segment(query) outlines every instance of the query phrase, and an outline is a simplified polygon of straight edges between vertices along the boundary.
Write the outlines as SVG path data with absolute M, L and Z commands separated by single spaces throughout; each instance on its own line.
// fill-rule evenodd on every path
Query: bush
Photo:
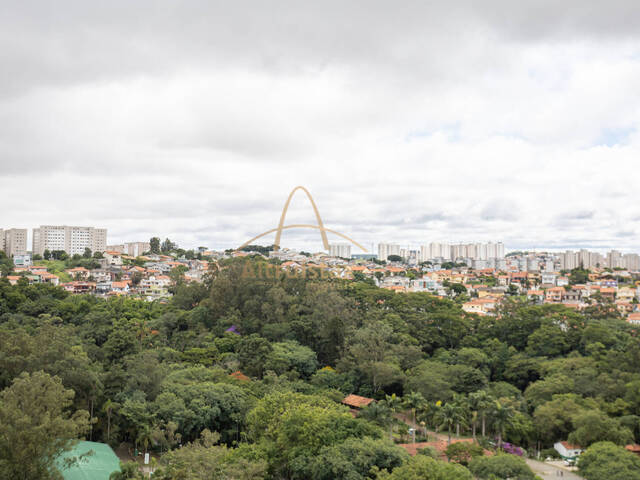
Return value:
M 449 461 L 461 464 L 466 466 L 475 457 L 484 455 L 483 448 L 479 445 L 475 443 L 461 442 L 456 442 L 448 446 L 445 452 Z
M 535 480 L 535 475 L 528 466 L 523 458 L 508 454 L 499 454 L 492 457 L 475 457 L 469 464 L 469 468 L 474 475 L 480 479 L 494 479 L 492 478 L 519 480 Z

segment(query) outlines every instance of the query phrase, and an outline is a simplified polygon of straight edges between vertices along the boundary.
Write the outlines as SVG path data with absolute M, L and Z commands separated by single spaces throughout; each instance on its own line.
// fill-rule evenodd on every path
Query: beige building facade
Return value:
M 33 254 L 43 255 L 44 251 L 62 250 L 71 255 L 84 253 L 87 247 L 93 252 L 104 252 L 106 248 L 107 233 L 106 229 L 90 227 L 70 226 L 58 226 L 44 225 L 37 228 L 33 229 Z
M 149 242 L 127 242 L 127 243 L 115 245 L 110 245 L 106 247 L 106 251 L 116 252 L 130 256 L 135 257 L 143 255 L 144 252 L 149 252 L 151 247 Z
M 10 229 L 0 229 L 0 250 L 4 251 L 6 255 L 10 257 L 18 255 L 25 255 L 27 250 L 27 229 L 12 228 Z

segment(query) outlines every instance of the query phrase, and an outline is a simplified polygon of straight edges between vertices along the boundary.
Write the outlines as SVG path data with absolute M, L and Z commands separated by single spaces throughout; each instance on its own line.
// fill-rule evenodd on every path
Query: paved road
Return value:
M 572 472 L 546 463 L 528 459 L 526 461 L 529 466 L 534 472 L 536 474 L 545 480 L 557 480 L 561 479 L 568 480 L 584 480 L 583 478 Z M 562 476 L 559 475 L 561 471 Z

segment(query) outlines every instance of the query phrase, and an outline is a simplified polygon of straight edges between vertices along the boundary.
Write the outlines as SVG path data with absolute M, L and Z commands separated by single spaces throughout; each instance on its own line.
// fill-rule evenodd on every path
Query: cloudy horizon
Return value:
M 433 241 L 503 241 L 508 249 L 611 249 L 640 252 L 640 205 L 636 200 L 640 177 L 640 29 L 640 2 L 546 1 L 375 2 L 171 2 L 162 0 L 134 2 L 0 2 L 0 47 L 5 75 L 0 76 L 0 185 L 3 200 L 0 228 L 32 228 L 44 224 L 86 225 L 109 228 L 109 244 L 166 236 L 185 247 L 231 248 L 276 225 L 288 193 L 303 184 L 313 195 L 326 226 L 348 235 L 367 247 L 383 241 L 415 246 Z M 317 251 L 322 247 L 317 231 L 285 231 L 282 245 Z M 308 200 L 298 191 L 286 223 L 316 223 Z M 261 241 L 270 245 L 273 235 Z

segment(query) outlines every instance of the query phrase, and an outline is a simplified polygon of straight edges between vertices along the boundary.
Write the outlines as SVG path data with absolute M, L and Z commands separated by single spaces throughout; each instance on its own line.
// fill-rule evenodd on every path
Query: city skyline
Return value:
M 605 4 L 512 2 L 494 0 L 480 8 L 473 2 L 462 2 L 457 8 L 416 2 L 393 10 L 380 3 L 311 6 L 285 1 L 287 15 L 272 15 L 266 4 L 250 8 L 195 1 L 175 11 L 162 3 L 117 3 L 108 7 L 80 1 L 66 3 L 64 16 L 52 6 L 21 3 L 0 16 L 0 27 L 9 36 L 20 37 L 20 48 L 5 42 L 0 47 L 7 71 L 16 72 L 0 80 L 0 189 L 3 193 L 1 225 L 29 228 L 42 224 L 102 225 L 115 242 L 145 239 L 154 234 L 171 237 L 180 244 L 230 248 L 273 226 L 285 193 L 300 183 L 312 191 L 330 228 L 347 233 L 364 245 L 386 240 L 419 245 L 425 239 L 456 242 L 501 239 L 510 249 L 560 249 L 575 248 L 640 250 L 640 208 L 634 198 L 640 178 L 640 105 L 636 90 L 640 79 L 640 4 L 616 1 Z M 314 233 L 289 231 L 282 240 L 303 249 L 319 249 Z M 304 201 L 293 204 L 287 221 L 307 224 L 313 217 Z M 246 36 L 228 25 L 245 25 Z

